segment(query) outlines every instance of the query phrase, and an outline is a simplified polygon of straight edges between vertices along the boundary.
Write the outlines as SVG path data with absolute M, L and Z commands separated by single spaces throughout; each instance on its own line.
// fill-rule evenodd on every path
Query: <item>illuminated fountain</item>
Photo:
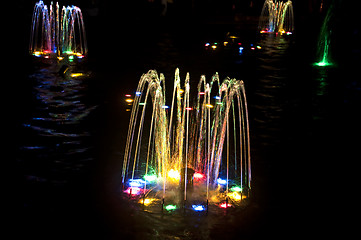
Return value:
M 189 73 L 182 87 L 178 68 L 175 74 L 173 93 L 170 106 L 166 104 L 165 85 L 165 79 L 163 74 L 158 75 L 156 71 L 152 70 L 142 76 L 139 82 L 135 97 L 125 100 L 133 104 L 129 125 L 122 172 L 123 191 L 128 194 L 131 199 L 135 199 L 146 207 L 159 206 L 168 211 L 180 208 L 198 211 L 207 210 L 211 207 L 222 207 L 239 206 L 249 197 L 251 188 L 251 170 L 248 113 L 245 91 L 243 81 L 227 78 L 221 84 L 218 74 L 214 75 L 208 84 L 202 75 L 198 85 L 191 93 Z M 192 94 L 197 97 L 191 99 Z
M 32 22 L 29 50 L 32 55 L 39 57 L 43 56 L 48 59 L 51 56 L 55 56 L 62 60 L 64 56 L 68 56 L 70 59 L 77 58 L 83 58 L 86 53 L 87 55 L 87 47 L 83 17 L 80 8 L 73 6 L 69 6 L 60 8 L 58 2 L 54 4 L 51 2 L 50 6 L 44 5 L 43 0 L 35 4 L 33 13 Z
M 321 28 L 319 39 L 317 54 L 318 58 L 317 61 L 319 62 L 314 63 L 314 66 L 323 67 L 327 66 L 331 66 L 332 64 L 330 60 L 330 53 L 329 49 L 330 45 L 330 35 L 331 31 L 329 26 L 330 22 L 331 15 L 333 11 L 333 6 L 335 5 L 331 5 L 331 6 L 328 10 Z
M 263 6 L 260 18 L 258 27 L 261 33 L 276 33 L 285 34 L 289 35 L 293 33 L 294 29 L 294 23 L 293 8 L 292 1 L 288 0 L 287 2 L 268 0 L 266 0 Z

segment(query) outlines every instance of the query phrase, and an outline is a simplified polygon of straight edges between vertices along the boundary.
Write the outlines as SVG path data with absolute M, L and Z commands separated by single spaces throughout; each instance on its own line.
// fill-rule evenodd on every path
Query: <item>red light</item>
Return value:
M 131 95 L 130 94 L 126 94 L 125 97 L 131 97 Z
M 231 205 L 226 203 L 223 203 L 219 205 L 221 208 L 226 208 L 231 207 Z
M 199 92 L 199 95 L 204 95 L 206 93 L 204 92 Z
M 193 177 L 195 177 L 193 178 L 197 180 L 201 180 L 206 177 L 205 176 L 205 175 L 201 173 L 197 172 L 195 173 L 194 173 Z
M 130 187 L 125 191 L 127 194 L 134 195 L 140 194 L 140 193 L 142 189 L 137 187 Z
M 241 46 L 243 44 L 239 42 L 238 45 Z
M 187 110 L 193 110 L 193 108 L 189 107 L 184 108 Z

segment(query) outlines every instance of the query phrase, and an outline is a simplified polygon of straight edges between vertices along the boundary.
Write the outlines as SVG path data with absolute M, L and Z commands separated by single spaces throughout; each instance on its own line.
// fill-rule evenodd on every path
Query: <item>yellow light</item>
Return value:
M 82 73 L 73 73 L 69 76 L 74 77 L 79 77 L 85 75 Z
M 63 57 L 59 57 L 61 56 L 57 57 L 58 59 L 59 60 L 63 60 L 65 58 Z
M 226 40 L 224 43 L 224 46 L 227 46 L 228 42 Z
M 143 198 L 139 200 L 139 203 L 143 204 L 143 202 L 145 206 L 147 206 L 151 204 L 154 200 L 157 200 L 153 198 L 149 198 L 143 199 Z
M 180 180 L 180 174 L 178 170 L 177 170 L 172 169 L 168 171 L 168 176 L 170 179 L 171 180 L 175 182 Z
M 212 49 L 216 50 L 215 49 L 218 47 L 216 45 L 212 45 Z
M 213 108 L 214 106 L 211 104 L 206 104 L 205 106 L 209 108 Z
M 134 100 L 130 98 L 129 98 L 125 100 L 127 103 L 132 103 Z
M 261 49 L 262 47 L 261 46 L 257 46 L 257 49 Z
M 234 201 L 239 201 L 243 199 L 244 198 L 246 198 L 246 196 L 243 196 L 237 192 L 230 192 L 226 195 L 229 197 Z
M 183 91 L 185 90 L 181 89 L 179 90 L 180 94 L 183 94 L 185 92 Z

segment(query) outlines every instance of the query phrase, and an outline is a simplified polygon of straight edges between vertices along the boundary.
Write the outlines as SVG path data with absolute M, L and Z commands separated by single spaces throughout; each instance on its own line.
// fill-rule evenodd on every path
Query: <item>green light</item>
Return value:
M 176 205 L 168 205 L 164 208 L 168 211 L 175 210 L 176 209 Z
M 234 192 L 242 192 L 242 188 L 238 186 L 235 186 L 230 189 L 230 190 Z
M 313 65 L 316 66 L 323 67 L 332 65 L 332 64 L 326 61 L 320 61 L 322 62 L 318 62 Z
M 157 176 L 155 174 L 149 175 L 148 174 L 144 176 L 144 180 L 145 180 L 149 182 L 153 182 L 157 180 Z

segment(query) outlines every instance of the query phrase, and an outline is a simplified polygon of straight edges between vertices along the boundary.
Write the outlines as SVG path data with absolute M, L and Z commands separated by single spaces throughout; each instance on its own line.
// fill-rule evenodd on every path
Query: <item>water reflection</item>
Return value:
M 288 77 L 287 66 L 285 66 L 285 62 L 287 62 L 287 51 L 290 44 L 290 39 L 284 37 L 272 35 L 268 35 L 261 38 L 258 44 L 262 46 L 262 50 L 259 55 L 259 65 L 257 69 L 258 75 L 256 79 L 255 96 L 255 114 L 254 118 L 255 124 L 254 128 L 261 132 L 259 132 L 257 141 L 263 145 L 273 145 L 278 143 L 280 139 L 279 136 L 281 132 L 282 119 L 287 101 L 286 100 L 286 86 Z
M 90 153 L 91 149 L 89 128 L 87 125 L 87 116 L 97 107 L 89 101 L 87 83 L 89 79 L 89 73 L 77 66 L 65 63 L 53 63 L 37 70 L 29 76 L 29 81 L 33 81 L 33 102 L 31 114 L 23 124 L 22 141 L 22 145 L 20 151 L 20 161 L 27 181 L 43 182 L 47 181 L 59 183 L 64 183 L 75 177 L 87 167 L 88 163 L 92 158 Z

